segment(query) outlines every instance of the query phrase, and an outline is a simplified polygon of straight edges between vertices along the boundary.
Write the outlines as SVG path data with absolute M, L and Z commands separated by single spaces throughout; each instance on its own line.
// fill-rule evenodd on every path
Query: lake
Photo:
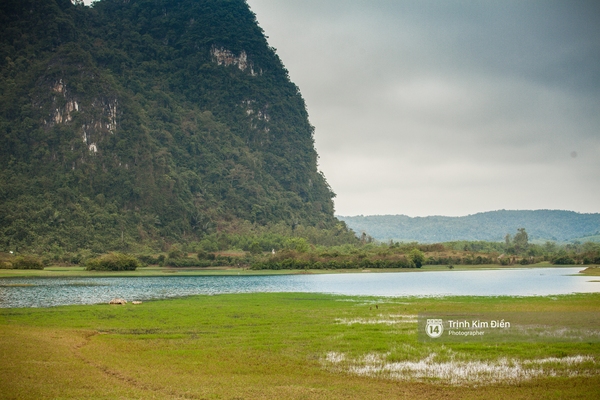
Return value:
M 48 307 L 61 305 L 106 303 L 116 296 L 130 301 L 160 299 L 200 294 L 246 293 L 253 292 L 304 292 L 378 296 L 442 296 L 461 295 L 484 296 L 529 296 L 600 292 L 600 282 L 594 282 L 598 278 L 583 275 L 575 276 L 582 267 L 570 268 L 535 268 L 465 271 L 443 271 L 388 273 L 369 273 L 255 276 L 179 276 L 157 277 L 103 277 L 41 278 L 0 278 L 0 308 L 35 307 Z

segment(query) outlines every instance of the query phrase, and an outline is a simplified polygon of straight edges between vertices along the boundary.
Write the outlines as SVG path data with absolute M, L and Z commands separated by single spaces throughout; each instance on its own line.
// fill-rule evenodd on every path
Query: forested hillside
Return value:
M 111 249 L 129 242 L 192 239 L 240 224 L 304 226 L 339 229 L 339 222 L 333 217 L 333 193 L 317 167 L 317 155 L 304 101 L 244 0 L 102 0 L 89 7 L 66 0 L 2 0 L 0 10 L 0 250 L 23 248 L 42 250 L 50 247 Z
M 503 241 L 507 234 L 512 234 L 520 228 L 525 228 L 529 235 L 530 240 L 537 241 L 543 240 L 565 242 L 581 238 L 589 240 L 593 236 L 600 234 L 600 214 L 582 214 L 569 211 L 551 210 L 519 211 L 502 210 L 475 214 L 462 217 L 446 217 L 440 216 L 418 217 L 413 218 L 403 215 L 386 215 L 338 217 L 357 233 L 365 232 L 377 240 L 416 241 L 422 243 L 437 243 L 461 240 L 474 241 Z

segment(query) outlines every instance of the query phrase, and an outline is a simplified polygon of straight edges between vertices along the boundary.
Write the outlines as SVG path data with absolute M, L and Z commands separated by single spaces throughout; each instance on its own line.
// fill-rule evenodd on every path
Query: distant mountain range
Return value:
M 583 241 L 600 241 L 600 213 L 586 214 L 571 211 L 553 210 L 514 211 L 508 210 L 500 210 L 459 217 L 431 216 L 425 217 L 410 217 L 403 215 L 337 216 L 359 235 L 363 232 L 380 241 L 390 240 L 407 242 L 414 241 L 425 243 L 431 243 L 463 240 L 472 241 L 503 241 L 507 233 L 513 235 L 521 228 L 525 228 L 531 241 L 544 241 L 567 242 L 578 240 Z

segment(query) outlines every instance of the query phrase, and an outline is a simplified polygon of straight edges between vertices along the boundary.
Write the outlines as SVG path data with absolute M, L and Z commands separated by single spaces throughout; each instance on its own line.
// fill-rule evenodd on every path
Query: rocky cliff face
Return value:
M 102 238 L 106 244 L 121 240 L 156 240 L 199 237 L 210 230 L 244 221 L 260 224 L 282 223 L 327 226 L 335 224 L 331 190 L 316 165 L 317 156 L 304 101 L 243 0 L 102 0 L 89 7 L 66 0 L 5 0 L 0 6 L 0 200 L 0 245 L 45 246 L 60 245 L 60 237 L 78 232 L 72 246 L 88 246 Z
M 50 129 L 56 125 L 63 124 L 69 126 L 76 131 L 80 132 L 83 141 L 90 151 L 96 153 L 98 152 L 98 143 L 109 134 L 113 134 L 117 131 L 118 98 L 99 97 L 91 99 L 91 102 L 84 103 L 79 100 L 78 96 L 71 94 L 62 77 L 49 88 L 49 92 L 53 93 L 50 104 L 39 104 L 40 109 L 49 110 L 43 120 L 44 127 Z M 79 119 L 81 123 L 80 127 L 71 126 L 76 113 L 81 116 Z

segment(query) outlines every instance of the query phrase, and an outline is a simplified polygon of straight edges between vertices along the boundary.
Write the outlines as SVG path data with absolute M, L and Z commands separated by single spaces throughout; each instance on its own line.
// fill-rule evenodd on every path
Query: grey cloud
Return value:
M 502 208 L 510 209 L 557 208 L 598 213 L 597 199 L 600 193 L 596 175 L 600 168 L 600 62 L 600 15 L 595 2 L 508 1 L 498 2 L 432 1 L 286 1 L 252 0 L 248 1 L 306 99 L 316 136 L 321 166 L 337 195 L 336 206 L 340 214 L 398 213 L 412 215 L 444 214 L 457 215 Z

